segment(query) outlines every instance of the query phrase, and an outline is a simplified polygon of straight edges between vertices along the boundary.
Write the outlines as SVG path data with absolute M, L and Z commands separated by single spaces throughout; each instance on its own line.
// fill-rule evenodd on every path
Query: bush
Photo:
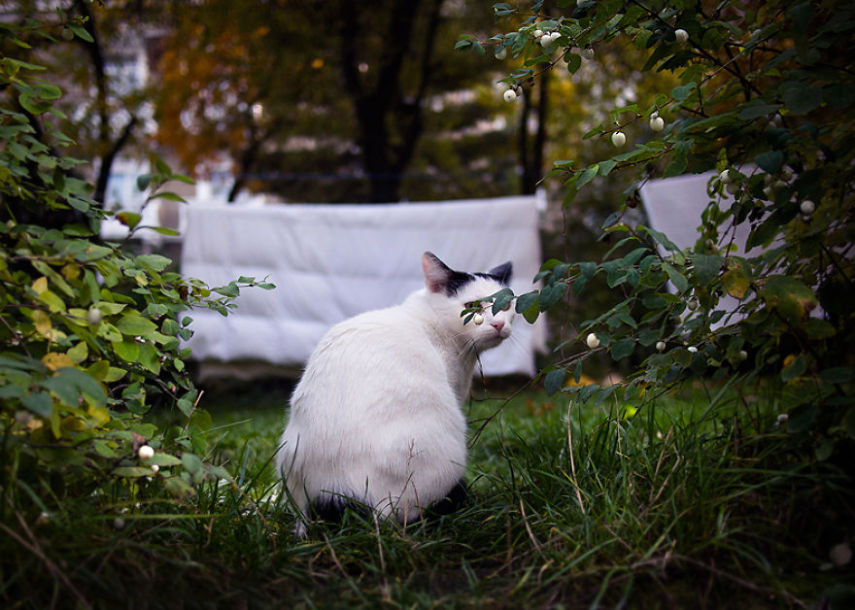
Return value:
M 550 176 L 564 179 L 568 205 L 577 191 L 619 171 L 634 172 L 638 186 L 648 179 L 714 170 L 719 175 L 708 183 L 709 201 L 695 246 L 682 250 L 653 228 L 624 222 L 625 211 L 638 203 L 638 190 L 630 190 L 624 204 L 601 227 L 616 245 L 600 262 L 549 260 L 539 276 L 544 288 L 518 297 L 516 309 L 530 320 L 555 306 L 570 291 L 577 295 L 597 275 L 623 297 L 618 304 L 580 325 L 580 341 L 592 332 L 596 338 L 569 357 L 553 364 L 545 374 L 546 387 L 600 402 L 618 391 L 618 387 L 564 387 L 569 378 L 579 380 L 585 360 L 606 351 L 616 363 L 635 355 L 642 363 L 621 387 L 626 397 L 641 395 L 651 386 L 663 387 L 696 375 L 707 375 L 733 388 L 763 379 L 765 387 L 778 398 L 792 438 L 807 441 L 807 461 L 835 461 L 851 471 L 852 440 L 855 436 L 854 362 L 850 346 L 855 337 L 855 319 L 848 304 L 855 294 L 852 248 L 855 170 L 852 145 L 855 96 L 852 57 L 844 52 L 855 30 L 852 7 L 840 2 L 719 3 L 555 2 L 555 11 L 544 15 L 544 2 L 533 2 L 530 14 L 503 2 L 492 7 L 499 18 L 514 21 L 515 29 L 481 42 L 469 36 L 457 43 L 460 48 L 502 47 L 522 63 L 506 80 L 510 88 L 523 87 L 545 70 L 566 69 L 575 75 L 583 58 L 615 44 L 631 44 L 648 54 L 643 71 L 673 71 L 682 83 L 644 107 L 634 104 L 612 110 L 613 125 L 601 124 L 587 132 L 586 139 L 607 138 L 616 145 L 616 155 L 581 168 L 569 160 L 557 162 Z M 736 225 L 749 226 L 748 247 L 763 247 L 759 255 L 737 251 L 732 236 Z M 737 315 L 732 316 L 719 305 L 725 293 L 738 299 Z M 721 206 L 725 192 L 733 196 L 733 204 Z
M 52 105 L 62 96 L 43 67 L 16 59 L 13 51 L 29 48 L 28 39 L 52 40 L 52 27 L 29 21 L 23 27 L 0 23 L 0 82 L 5 91 L 0 108 L 0 193 L 4 217 L 0 227 L 0 426 L 2 441 L 0 522 L 7 523 L 13 513 L 50 513 L 66 497 L 77 497 L 108 488 L 126 498 L 166 491 L 180 498 L 193 493 L 193 485 L 208 477 L 229 477 L 223 469 L 203 461 L 206 450 L 204 431 L 211 418 L 196 406 L 200 396 L 185 368 L 189 350 L 181 343 L 190 337 L 188 309 L 208 306 L 226 315 L 241 287 L 259 284 L 247 277 L 213 290 L 198 280 L 186 279 L 170 269 L 171 260 L 157 254 L 135 255 L 126 252 L 125 244 L 103 243 L 98 238 L 100 223 L 107 215 L 89 195 L 91 187 L 73 173 L 81 162 L 59 154 L 71 141 L 50 124 L 59 113 Z M 186 180 L 157 159 L 154 173 L 139 179 L 140 187 L 150 191 L 147 202 L 156 198 L 181 199 L 163 188 L 168 181 Z M 157 426 L 151 414 L 164 409 L 177 410 L 181 417 L 179 426 Z M 139 214 L 123 212 L 117 216 L 130 230 L 129 238 L 141 230 Z

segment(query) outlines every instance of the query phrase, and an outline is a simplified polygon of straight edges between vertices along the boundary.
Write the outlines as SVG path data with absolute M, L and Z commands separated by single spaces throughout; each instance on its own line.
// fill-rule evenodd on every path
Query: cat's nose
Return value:
M 505 322 L 501 320 L 494 320 L 490 323 L 493 328 L 495 328 L 497 332 L 500 332 L 503 328 L 505 324 Z

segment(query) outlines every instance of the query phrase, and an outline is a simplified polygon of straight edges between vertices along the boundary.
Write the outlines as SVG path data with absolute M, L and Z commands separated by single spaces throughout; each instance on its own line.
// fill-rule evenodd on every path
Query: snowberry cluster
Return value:
M 555 44 L 556 41 L 561 37 L 561 33 L 557 30 L 550 32 L 544 32 L 537 28 L 533 33 L 533 37 L 538 40 L 541 46 L 545 49 Z

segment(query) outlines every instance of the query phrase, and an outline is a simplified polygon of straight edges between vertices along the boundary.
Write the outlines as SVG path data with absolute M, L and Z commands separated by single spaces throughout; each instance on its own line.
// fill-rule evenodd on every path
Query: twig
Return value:
M 573 402 L 571 399 L 568 404 L 567 425 L 568 443 L 572 480 L 580 509 L 583 514 L 586 512 L 584 504 L 579 487 L 575 466 L 573 442 L 572 437 L 572 422 L 571 413 Z
M 524 525 L 527 533 L 535 549 L 538 553 L 542 555 L 542 550 L 540 545 L 535 537 L 531 528 L 529 524 L 522 499 L 520 499 L 519 504 Z

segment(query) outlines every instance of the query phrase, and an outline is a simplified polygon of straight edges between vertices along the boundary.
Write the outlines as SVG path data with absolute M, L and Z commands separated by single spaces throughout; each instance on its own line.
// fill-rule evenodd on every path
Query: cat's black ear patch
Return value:
M 473 276 L 467 273 L 455 271 L 443 263 L 440 259 L 430 252 L 425 252 L 422 257 L 422 263 L 426 286 L 430 292 L 438 293 L 443 292 L 448 296 L 452 296 L 457 293 L 460 288 L 473 279 Z
M 488 271 L 488 275 L 492 277 L 504 285 L 508 285 L 510 283 L 512 275 L 512 261 L 508 261 Z

